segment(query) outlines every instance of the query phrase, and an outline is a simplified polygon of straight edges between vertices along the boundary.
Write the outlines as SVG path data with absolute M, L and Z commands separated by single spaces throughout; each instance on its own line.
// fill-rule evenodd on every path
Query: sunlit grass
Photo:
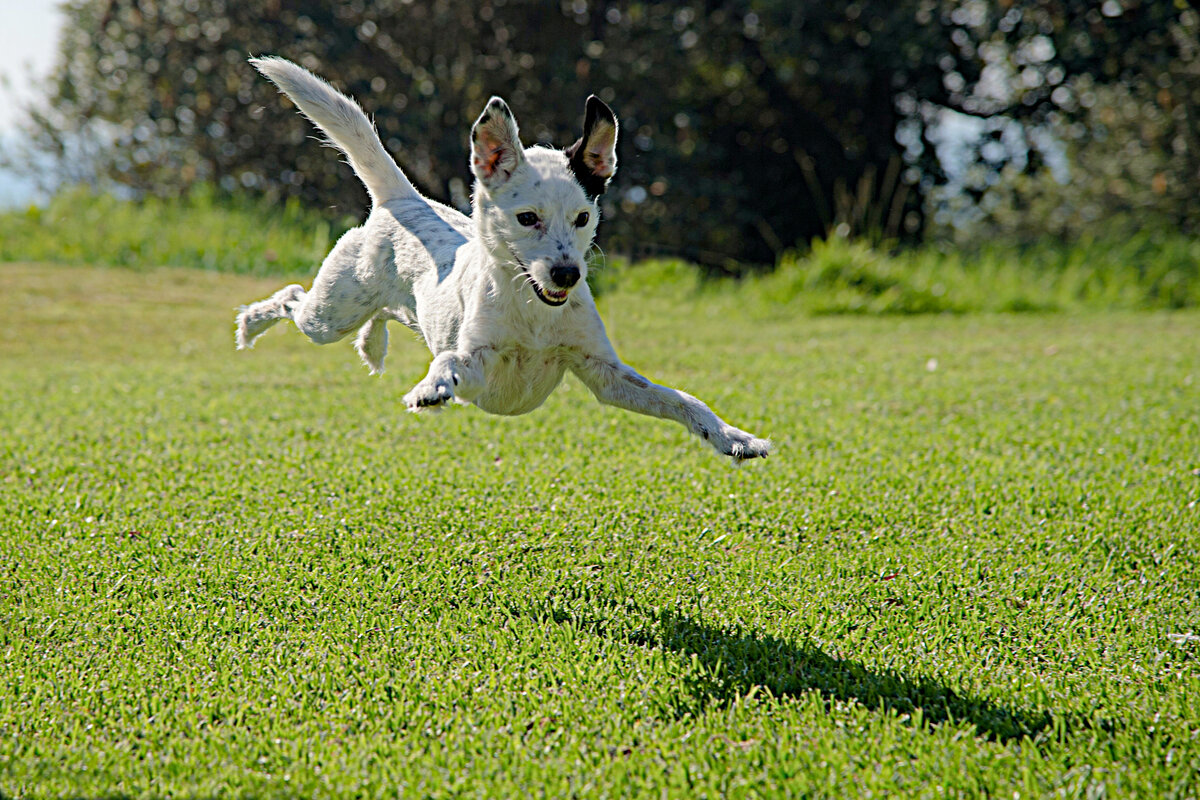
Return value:
M 283 325 L 246 354 L 232 351 L 232 307 L 270 292 L 280 281 L 174 269 L 134 271 L 0 265 L 0 735 L 0 795 L 8 797 L 1015 797 L 1194 797 L 1200 789 L 1200 643 L 1183 635 L 1200 633 L 1200 317 L 1195 312 L 923 317 L 741 317 L 736 291 L 668 293 L 633 285 L 604 294 L 601 307 L 619 350 L 642 371 L 708 399 L 729 420 L 777 441 L 777 455 L 736 470 L 676 426 L 601 407 L 572 379 L 533 415 L 506 420 L 461 407 L 433 417 L 405 414 L 399 397 L 422 375 L 429 355 L 397 329 L 385 377 L 371 379 L 346 344 L 317 348 Z

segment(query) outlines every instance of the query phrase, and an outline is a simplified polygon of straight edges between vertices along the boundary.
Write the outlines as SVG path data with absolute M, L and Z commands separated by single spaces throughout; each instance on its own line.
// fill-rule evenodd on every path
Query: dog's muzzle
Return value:
M 543 286 L 525 270 L 526 275 L 538 299 L 549 306 L 560 306 L 566 303 L 570 289 L 577 284 L 581 277 L 581 271 L 578 266 L 567 262 L 559 262 L 550 268 L 550 277 L 554 286 Z

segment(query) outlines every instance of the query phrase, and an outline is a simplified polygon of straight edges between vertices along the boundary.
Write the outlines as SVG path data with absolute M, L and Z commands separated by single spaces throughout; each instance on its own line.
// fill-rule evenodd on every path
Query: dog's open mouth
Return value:
M 567 302 L 569 291 L 544 288 L 539 283 L 531 274 L 527 265 L 513 252 L 512 256 L 521 273 L 525 278 L 527 283 L 532 287 L 535 294 L 543 303 L 555 307 L 563 305 Z M 512 249 L 510 245 L 510 253 Z
M 535 293 L 540 300 L 545 303 L 552 306 L 559 306 L 567 302 L 568 295 L 568 291 L 564 290 L 559 291 L 550 289 L 544 289 L 534 282 L 532 284 Z
M 522 272 L 538 298 L 544 303 L 551 306 L 560 306 L 566 303 L 568 298 L 568 290 L 556 290 L 542 287 L 522 265 Z

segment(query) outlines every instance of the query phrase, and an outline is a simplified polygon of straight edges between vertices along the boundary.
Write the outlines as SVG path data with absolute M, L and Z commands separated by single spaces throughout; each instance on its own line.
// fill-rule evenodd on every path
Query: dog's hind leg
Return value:
M 355 348 L 372 375 L 381 374 L 384 370 L 384 359 L 387 353 L 388 341 L 388 335 L 386 325 L 390 316 L 383 311 L 371 319 L 360 328 L 355 341 Z
M 238 350 L 252 347 L 256 339 L 269 328 L 282 319 L 292 319 L 295 308 L 307 297 L 303 287 L 297 284 L 292 284 L 278 291 L 270 298 L 243 306 L 239 310 L 236 326 L 236 341 Z
M 271 326 L 283 319 L 291 319 L 300 331 L 316 344 L 329 344 L 340 340 L 372 318 L 377 310 L 372 293 L 362 287 L 350 273 L 334 276 L 319 275 L 313 287 L 307 292 L 298 284 L 289 285 L 267 299 L 241 307 L 237 320 L 236 338 L 238 349 L 246 349 L 253 346 L 256 339 Z
M 378 312 L 384 301 L 380 277 L 369 269 L 361 275 L 357 267 L 365 234 L 361 227 L 347 232 L 338 242 L 323 263 L 310 289 L 306 291 L 298 285 L 287 286 L 268 299 L 243 307 L 238 315 L 237 342 L 239 349 L 250 347 L 258 336 L 281 319 L 291 319 L 300 331 L 316 344 L 326 344 L 338 341 L 362 326 Z M 380 252 L 391 252 L 389 245 Z

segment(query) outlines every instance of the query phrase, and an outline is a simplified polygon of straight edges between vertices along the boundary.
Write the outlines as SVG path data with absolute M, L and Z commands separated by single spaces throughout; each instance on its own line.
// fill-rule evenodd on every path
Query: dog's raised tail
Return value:
M 273 56 L 250 58 L 250 63 L 287 95 L 310 120 L 328 136 L 329 140 L 347 156 L 353 169 L 365 185 L 375 206 L 417 194 L 416 190 L 384 148 L 372 123 L 355 101 L 340 93 L 325 81 L 292 62 Z

